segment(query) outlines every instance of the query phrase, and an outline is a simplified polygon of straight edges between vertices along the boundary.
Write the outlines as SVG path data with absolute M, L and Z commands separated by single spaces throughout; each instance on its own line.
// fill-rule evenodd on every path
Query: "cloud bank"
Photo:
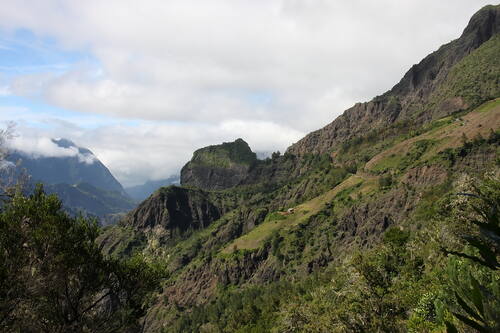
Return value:
M 63 147 L 57 145 L 53 138 L 39 135 L 23 135 L 21 136 L 16 136 L 7 141 L 7 148 L 11 151 L 19 151 L 33 158 L 48 157 L 77 157 L 80 163 L 93 164 L 97 159 L 91 152 L 81 152 L 79 148 L 75 146 Z
M 21 28 L 31 31 L 41 38 L 52 38 L 61 52 L 79 51 L 86 56 L 68 66 L 50 65 L 31 73 L 12 75 L 0 86 L 0 93 L 43 102 L 61 110 L 70 110 L 73 114 L 55 116 L 46 113 L 43 122 L 48 136 L 68 136 L 93 150 L 111 169 L 121 181 L 131 183 L 175 173 L 196 148 L 241 137 L 248 141 L 254 150 L 282 150 L 308 132 L 325 125 L 354 103 L 367 100 L 386 91 L 399 80 L 407 69 L 444 43 L 458 37 L 472 14 L 488 2 L 463 0 L 378 1 L 282 0 L 169 0 L 112 0 L 60 1 L 12 0 L 3 5 L 0 14 L 0 32 L 8 38 Z M 53 118 L 72 124 L 73 128 L 61 128 Z M 85 119 L 97 119 L 95 125 L 84 126 Z

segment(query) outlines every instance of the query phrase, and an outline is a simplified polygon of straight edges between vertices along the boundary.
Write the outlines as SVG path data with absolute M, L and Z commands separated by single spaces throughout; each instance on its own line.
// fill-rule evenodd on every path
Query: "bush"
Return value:
M 100 231 L 96 221 L 80 217 L 76 218 L 69 217 L 61 208 L 61 201 L 54 195 L 47 196 L 39 185 L 32 196 L 27 197 L 18 194 L 0 211 L 0 324 L 5 332 L 63 332 L 120 331 L 138 328 L 138 319 L 144 315 L 147 304 L 146 300 L 158 285 L 161 274 L 160 267 L 146 264 L 142 257 L 136 256 L 126 261 L 108 258 L 103 255 L 96 241 Z
M 383 176 L 379 178 L 379 186 L 382 188 L 389 188 L 393 183 L 392 175 L 388 174 L 390 175 Z

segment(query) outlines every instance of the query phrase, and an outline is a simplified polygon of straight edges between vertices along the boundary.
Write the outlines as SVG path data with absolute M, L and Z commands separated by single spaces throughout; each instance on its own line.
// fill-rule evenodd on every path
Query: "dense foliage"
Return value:
M 500 200 L 500 182 L 495 179 L 487 179 L 465 198 L 451 191 L 433 203 L 437 208 L 429 221 L 441 223 L 417 232 L 397 227 L 389 228 L 384 234 L 382 242 L 369 251 L 361 251 L 346 262 L 321 274 L 316 274 L 296 282 L 282 281 L 263 286 L 252 286 L 239 290 L 225 289 L 220 291 L 218 297 L 208 304 L 181 315 L 169 332 L 199 331 L 204 332 L 414 332 L 442 332 L 448 330 L 470 331 L 471 327 L 482 332 L 497 332 L 500 321 L 500 275 L 495 267 L 485 263 L 487 259 L 494 265 L 500 257 L 498 252 L 498 216 Z M 446 246 L 448 255 L 442 251 Z
M 70 217 L 61 208 L 61 201 L 55 195 L 46 195 L 40 185 L 31 196 L 26 197 L 18 193 L 6 203 L 0 213 L 0 325 L 3 331 L 14 332 L 115 332 L 138 327 L 140 317 L 144 315 L 149 295 L 154 291 L 161 276 L 161 270 L 155 266 L 148 264 L 139 256 L 123 261 L 104 257 L 96 241 L 99 231 L 96 221 Z

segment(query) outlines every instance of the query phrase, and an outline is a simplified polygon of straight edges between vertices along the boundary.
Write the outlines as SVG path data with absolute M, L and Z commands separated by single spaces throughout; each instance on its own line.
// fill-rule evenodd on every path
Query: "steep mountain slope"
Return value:
M 268 160 L 255 162 L 236 177 L 237 181 L 217 183 L 227 169 L 232 178 L 232 160 L 217 146 L 199 150 L 206 154 L 200 169 L 190 162 L 186 166 L 188 188 L 171 187 L 159 190 L 115 227 L 108 228 L 101 236 L 104 252 L 114 255 L 129 255 L 134 251 L 163 260 L 168 273 L 164 286 L 145 319 L 145 330 L 152 332 L 269 332 L 431 331 L 430 326 L 444 330 L 443 318 L 438 323 L 439 297 L 446 298 L 442 278 L 446 258 L 439 248 L 443 243 L 454 244 L 447 227 L 439 225 L 441 205 L 449 209 L 455 202 L 440 202 L 460 190 L 470 189 L 471 177 L 496 177 L 500 174 L 498 155 L 500 148 L 499 34 L 498 23 L 500 6 L 489 6 L 476 13 L 460 38 L 444 46 L 412 68 L 392 90 L 370 102 L 354 106 L 328 126 L 305 137 L 281 156 L 276 154 Z M 411 319 L 429 307 L 430 315 Z
M 500 29 L 500 6 L 486 6 L 473 16 L 460 38 L 442 46 L 408 71 L 399 83 L 389 91 L 369 102 L 357 104 L 346 111 L 330 124 L 321 129 L 311 133 L 288 149 L 289 153 L 299 155 L 310 153 L 329 153 L 337 145 L 378 129 L 383 129 L 393 125 L 403 126 L 411 128 L 434 119 L 475 106 L 498 95 L 500 91 L 500 83 L 498 33 Z
M 10 152 L 8 156 L 8 160 L 16 163 L 20 162 L 19 167 L 24 168 L 34 181 L 40 181 L 47 184 L 57 184 L 61 183 L 70 184 L 87 183 L 105 190 L 118 192 L 125 194 L 122 186 L 114 177 L 111 173 L 97 158 L 91 151 L 85 148 L 79 147 L 69 140 L 65 139 L 54 139 L 52 140 L 57 146 L 74 152 L 73 156 L 49 157 L 38 156 L 34 157 L 30 155 L 17 151 Z
M 97 217 L 102 225 L 113 224 L 123 217 L 125 213 L 135 208 L 136 204 L 132 199 L 124 196 L 119 192 L 111 191 L 107 191 L 86 183 L 81 183 L 72 185 L 61 183 L 60 184 L 46 185 L 43 189 L 49 194 L 55 193 L 61 200 L 66 210 L 76 215 L 81 213 L 91 217 Z
M 35 156 L 18 151 L 8 152 L 9 168 L 1 171 L 0 178 L 20 179 L 24 182 L 25 175 L 30 177 L 25 185 L 29 189 L 33 189 L 36 183 L 42 182 L 47 193 L 58 194 L 66 210 L 75 215 L 80 213 L 98 218 L 102 224 L 108 224 L 116 222 L 124 213 L 129 211 L 137 205 L 125 192 L 122 186 L 105 166 L 90 150 L 77 146 L 69 140 L 64 139 L 51 140 L 59 147 L 66 149 L 69 156 L 47 157 Z

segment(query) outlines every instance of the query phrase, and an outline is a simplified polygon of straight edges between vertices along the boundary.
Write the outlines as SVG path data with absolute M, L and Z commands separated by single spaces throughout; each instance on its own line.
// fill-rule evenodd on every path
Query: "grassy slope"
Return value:
M 365 166 L 365 172 L 359 171 L 329 191 L 295 207 L 295 213 L 281 218 L 268 216 L 264 222 L 246 234 L 236 239 L 225 247 L 221 252 L 227 254 L 239 250 L 252 250 L 261 247 L 277 230 L 286 230 L 308 220 L 312 216 L 324 209 L 327 204 L 335 201 L 335 197 L 342 191 L 352 189 L 350 196 L 354 199 L 359 192 L 366 194 L 377 190 L 379 177 L 375 174 L 403 167 L 407 168 L 428 162 L 440 152 L 448 148 L 455 148 L 461 145 L 463 133 L 471 139 L 479 135 L 487 137 L 491 131 L 500 128 L 500 98 L 485 103 L 473 111 L 460 118 L 447 117 L 436 121 L 427 132 L 409 139 L 404 140 L 376 155 Z M 418 158 L 405 162 L 405 158 L 423 140 L 432 142 Z
M 255 249 L 261 246 L 276 230 L 285 229 L 295 226 L 306 220 L 323 209 L 327 203 L 332 201 L 339 192 L 345 189 L 353 187 L 364 181 L 363 177 L 358 175 L 353 175 L 329 191 L 315 198 L 294 207 L 294 213 L 289 215 L 281 216 L 284 218 L 268 218 L 261 224 L 253 229 L 248 233 L 236 239 L 223 249 L 221 253 L 232 253 L 236 249 L 240 250 L 245 249 Z M 268 215 L 272 217 L 277 215 Z
M 365 165 L 365 169 L 371 171 L 379 172 L 395 168 L 404 162 L 405 155 L 414 147 L 417 142 L 424 140 L 429 140 L 433 143 L 432 148 L 425 152 L 421 158 L 423 160 L 427 160 L 436 154 L 448 148 L 456 148 L 462 144 L 462 138 L 464 133 L 468 139 L 472 139 L 479 135 L 487 137 L 491 130 L 497 130 L 500 126 L 500 99 L 496 99 L 485 103 L 473 111 L 460 118 L 447 117 L 436 121 L 432 129 L 422 134 L 395 144 L 394 146 L 376 155 Z

